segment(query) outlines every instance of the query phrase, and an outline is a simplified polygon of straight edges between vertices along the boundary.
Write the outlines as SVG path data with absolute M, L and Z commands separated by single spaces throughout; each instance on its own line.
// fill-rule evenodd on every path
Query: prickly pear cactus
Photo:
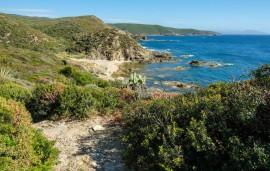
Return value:
M 135 90 L 139 88 L 142 89 L 142 85 L 145 85 L 146 83 L 146 76 L 138 75 L 137 77 L 137 73 L 132 73 L 131 75 L 130 73 L 130 78 L 124 81 L 124 85 L 125 83 L 127 87 L 131 87 L 131 89 Z

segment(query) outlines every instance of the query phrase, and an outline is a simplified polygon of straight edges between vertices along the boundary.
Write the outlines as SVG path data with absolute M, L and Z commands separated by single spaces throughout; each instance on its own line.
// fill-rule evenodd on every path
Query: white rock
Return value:
M 96 125 L 92 127 L 94 131 L 102 131 L 106 129 L 102 126 L 100 125 Z
M 97 167 L 98 166 L 96 162 L 97 161 L 92 161 L 91 164 L 93 167 Z
M 123 77 L 118 77 L 114 80 L 119 81 L 124 81 L 126 79 Z

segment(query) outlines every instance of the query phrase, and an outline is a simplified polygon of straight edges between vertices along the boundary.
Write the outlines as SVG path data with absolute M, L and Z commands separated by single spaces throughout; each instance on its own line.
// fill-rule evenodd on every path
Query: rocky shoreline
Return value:
M 106 80 L 117 80 L 117 75 L 120 77 L 124 77 L 122 76 L 127 75 L 130 73 L 134 72 L 139 69 L 139 65 L 146 63 L 153 63 L 168 62 L 172 61 L 173 55 L 169 53 L 165 53 L 151 52 L 151 60 L 145 60 L 145 58 L 139 58 L 136 60 L 116 60 L 98 59 L 94 59 L 84 58 L 80 59 L 76 58 L 70 58 L 69 57 L 68 62 L 78 66 L 84 70 L 88 72 L 90 72 L 96 75 L 100 78 Z M 126 66 L 123 64 L 126 64 L 129 63 L 131 67 Z M 136 65 L 138 66 L 134 68 L 135 64 Z

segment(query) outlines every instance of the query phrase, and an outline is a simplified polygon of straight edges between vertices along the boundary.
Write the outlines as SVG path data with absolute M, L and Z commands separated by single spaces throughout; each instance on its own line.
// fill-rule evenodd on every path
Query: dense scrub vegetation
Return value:
M 46 119 L 59 119 L 63 118 L 78 119 L 83 119 L 96 114 L 112 114 L 126 106 L 127 102 L 133 102 L 135 99 L 132 92 L 126 89 L 120 89 L 109 86 L 109 82 L 101 80 L 88 73 L 83 72 L 72 67 L 66 67 L 58 71 L 65 76 L 69 84 L 57 83 L 42 83 L 38 84 L 31 90 L 7 79 L 1 77 L 5 74 L 0 75 L 0 164 L 0 170 L 10 171 L 11 170 L 50 170 L 56 162 L 58 151 L 53 147 L 54 143 L 45 139 L 39 131 L 35 130 L 31 127 L 32 118 L 36 121 L 40 121 Z M 120 85 L 112 82 L 111 85 Z
M 77 119 L 86 118 L 89 114 L 94 105 L 94 100 L 92 96 L 90 91 L 82 87 L 74 86 L 73 85 L 69 86 L 64 85 L 60 84 L 39 84 L 33 92 L 33 97 L 29 101 L 27 105 L 28 110 L 30 111 L 34 119 L 38 120 L 43 119 L 48 119 L 53 118 L 51 119 L 65 118 L 69 117 Z
M 0 43 L 4 44 L 7 47 L 13 47 L 30 49 L 36 51 L 43 51 L 47 49 L 51 49 L 55 47 L 56 47 L 55 40 L 49 36 L 39 31 L 27 26 L 23 24 L 19 21 L 15 20 L 8 16 L 0 14 Z
M 31 96 L 31 92 L 27 89 L 24 87 L 14 83 L 10 82 L 8 83 L 6 83 L 0 84 L 0 96 L 5 98 L 8 99 L 13 99 L 20 102 L 26 102 Z
M 126 146 L 125 158 L 128 165 L 140 170 L 270 170 L 270 129 L 269 125 L 270 117 L 270 108 L 269 65 L 266 65 L 252 72 L 256 79 L 240 83 L 217 83 L 204 88 L 199 89 L 197 93 L 189 93 L 184 95 L 180 95 L 174 98 L 149 101 L 143 101 L 137 102 L 126 109 L 124 117 L 125 123 L 125 132 L 123 141 Z
M 56 157 L 57 159 L 57 150 L 53 146 L 54 143 L 47 140 L 41 135 L 41 133 L 35 130 L 31 126 L 31 118 L 30 114 L 26 111 L 25 107 L 21 104 L 12 100 L 7 100 L 1 97 L 0 98 L 0 170 L 8 171 L 19 170 L 50 170 L 55 162 Z
M 116 88 L 120 85 L 114 82 L 109 82 L 98 78 L 89 73 L 84 72 L 77 69 L 73 67 L 67 66 L 60 70 L 61 75 L 62 74 L 70 80 L 68 85 L 60 83 L 53 83 L 39 84 L 33 89 L 31 98 L 28 100 L 26 105 L 32 116 L 35 121 L 46 119 L 59 119 L 64 118 L 83 119 L 97 113 L 100 114 L 112 114 L 118 110 L 120 110 L 129 102 L 135 101 L 135 94 L 127 90 L 128 89 Z
M 75 84 L 83 86 L 88 85 L 95 85 L 99 87 L 104 88 L 109 87 L 109 83 L 108 82 L 101 79 L 99 79 L 91 74 L 91 73 L 82 72 L 75 68 L 70 66 L 69 66 L 62 68 L 60 71 L 60 73 L 67 77 L 72 79 L 72 80 Z

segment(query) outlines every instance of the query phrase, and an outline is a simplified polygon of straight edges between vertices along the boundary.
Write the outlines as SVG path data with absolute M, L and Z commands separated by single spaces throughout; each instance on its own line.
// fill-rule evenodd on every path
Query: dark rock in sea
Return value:
M 146 35 L 142 35 L 136 34 L 132 36 L 134 39 L 139 40 L 147 40 L 147 36 Z
M 193 66 L 206 66 L 209 64 L 206 62 L 202 61 L 192 60 L 189 64 Z
M 165 52 L 163 53 L 157 52 L 153 52 L 154 57 L 152 61 L 153 62 L 164 62 L 171 61 L 173 57 L 173 55 L 169 53 Z
M 147 36 L 143 36 L 142 39 L 143 40 L 147 40 L 148 39 Z

